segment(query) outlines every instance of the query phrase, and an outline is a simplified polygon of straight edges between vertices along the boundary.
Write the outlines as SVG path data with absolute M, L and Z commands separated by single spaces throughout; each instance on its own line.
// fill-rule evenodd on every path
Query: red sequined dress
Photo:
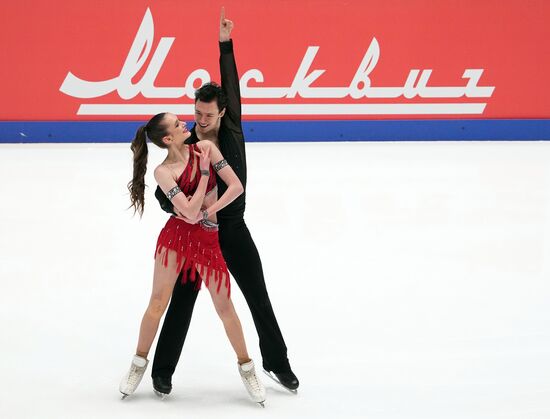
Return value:
M 203 280 L 208 288 L 212 272 L 217 286 L 216 290 L 219 292 L 224 281 L 228 297 L 230 296 L 230 283 L 228 270 L 220 249 L 217 228 L 208 227 L 200 223 L 190 224 L 172 215 L 160 233 L 157 242 L 155 257 L 162 254 L 164 267 L 168 265 L 168 252 L 163 249 L 174 250 L 177 254 L 177 263 L 176 270 L 183 273 L 181 282 L 185 283 L 189 280 L 196 283 L 196 288 L 199 289 Z M 194 145 L 189 145 L 189 160 L 182 174 L 178 179 L 177 183 L 183 193 L 187 196 L 194 195 L 201 177 L 198 158 L 194 155 L 193 150 L 199 151 L 196 143 Z M 211 165 L 206 194 L 216 188 L 216 175 Z M 196 277 L 196 264 L 201 265 L 200 278 Z

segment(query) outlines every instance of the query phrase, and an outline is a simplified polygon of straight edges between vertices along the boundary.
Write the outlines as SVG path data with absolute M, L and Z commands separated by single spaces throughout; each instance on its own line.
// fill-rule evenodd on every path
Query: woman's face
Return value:
M 191 134 L 187 127 L 185 123 L 180 121 L 176 115 L 169 113 L 167 113 L 164 118 L 163 122 L 166 124 L 166 128 L 167 136 L 171 137 L 174 143 L 178 144 L 183 144 L 184 141 L 191 136 Z

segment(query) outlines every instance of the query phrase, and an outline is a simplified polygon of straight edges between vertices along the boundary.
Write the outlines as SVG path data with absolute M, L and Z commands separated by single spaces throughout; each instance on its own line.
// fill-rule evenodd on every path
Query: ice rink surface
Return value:
M 121 402 L 117 384 L 129 366 L 152 283 L 153 255 L 157 236 L 167 218 L 154 201 L 153 169 L 165 155 L 151 145 L 145 217 L 132 217 L 126 186 L 131 176 L 130 144 L 86 145 L 0 145 L 0 338 L 0 418 L 215 418 L 546 419 L 550 417 L 550 143 L 251 143 L 247 145 L 248 177 L 246 220 L 260 252 L 271 299 L 288 347 L 291 363 L 302 384 L 297 396 L 284 392 L 261 374 L 268 389 L 265 410 L 250 402 L 238 375 L 236 360 L 207 293 L 201 291 L 169 399 L 160 402 L 152 392 L 150 369 L 134 396 Z M 242 322 L 251 356 L 261 365 L 256 332 L 238 286 L 233 286 L 233 298 Z

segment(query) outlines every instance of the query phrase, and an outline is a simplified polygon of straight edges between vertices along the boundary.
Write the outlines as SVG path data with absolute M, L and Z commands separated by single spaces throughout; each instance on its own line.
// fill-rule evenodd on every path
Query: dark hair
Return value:
M 214 82 L 208 82 L 195 91 L 195 103 L 199 100 L 202 102 L 208 103 L 216 100 L 219 111 L 222 111 L 227 105 L 227 97 L 220 85 Z
M 166 113 L 159 113 L 151 118 L 148 123 L 139 127 L 133 140 L 130 147 L 133 153 L 133 177 L 127 186 L 130 193 L 131 207 L 134 207 L 134 214 L 137 212 L 142 216 L 144 208 L 144 194 L 146 186 L 144 180 L 147 169 L 147 158 L 148 154 L 147 141 L 148 139 L 160 148 L 167 148 L 161 139 L 167 134 L 166 127 L 162 122 Z

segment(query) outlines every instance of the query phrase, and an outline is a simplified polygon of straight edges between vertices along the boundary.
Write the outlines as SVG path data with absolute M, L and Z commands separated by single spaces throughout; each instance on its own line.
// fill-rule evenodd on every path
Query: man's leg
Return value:
M 156 347 L 152 370 L 152 378 L 158 377 L 167 378 L 169 383 L 174 372 L 180 356 L 190 323 L 198 292 L 195 288 L 195 283 L 189 281 L 184 285 L 181 284 L 181 274 L 175 285 L 172 295 L 171 301 L 165 317 L 162 329 Z
M 245 222 L 241 220 L 238 224 L 222 225 L 219 232 L 221 249 L 229 270 L 243 293 L 249 307 L 258 333 L 264 368 L 269 371 L 278 372 L 287 372 L 291 370 L 287 356 L 287 349 L 270 302 L 266 287 L 260 257 Z

